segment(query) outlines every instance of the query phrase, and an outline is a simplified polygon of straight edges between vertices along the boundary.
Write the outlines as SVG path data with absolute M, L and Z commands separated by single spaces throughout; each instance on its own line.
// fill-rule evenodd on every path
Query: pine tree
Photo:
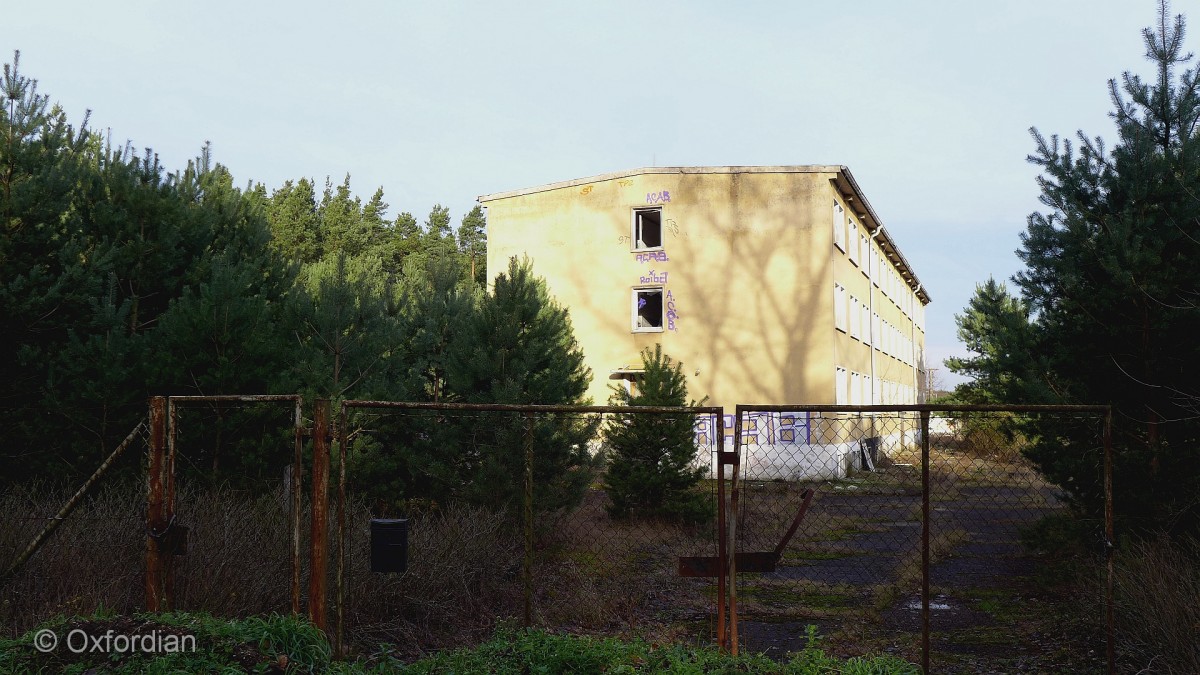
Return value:
M 468 270 L 468 278 L 482 287 L 486 284 L 486 220 L 482 206 L 477 204 L 461 221 L 457 234 L 459 251 L 465 257 Z
M 287 259 L 306 264 L 314 262 L 322 256 L 322 242 L 314 186 L 308 179 L 303 178 L 293 184 L 290 180 L 272 194 L 267 214 L 272 234 L 272 243 Z
M 519 263 L 514 257 L 506 270 L 495 277 L 491 292 L 482 298 L 477 312 L 454 341 L 447 364 L 447 388 L 456 401 L 484 403 L 584 405 L 591 375 L 576 341 L 567 311 L 552 300 L 543 281 L 535 277 L 528 262 Z M 551 510 L 577 505 L 592 477 L 594 463 L 587 449 L 596 432 L 596 423 L 578 416 L 536 416 L 533 424 L 535 459 L 533 468 L 535 488 L 534 502 L 538 510 Z M 520 504 L 525 422 L 512 417 L 470 430 L 477 456 L 470 458 L 470 479 L 464 482 L 462 494 L 470 502 Z
M 1028 159 L 1041 168 L 1041 199 L 1049 211 L 1031 214 L 1019 254 L 1027 268 L 1015 277 L 1023 298 L 1037 318 L 1030 358 L 1044 361 L 1042 385 L 1061 402 L 1108 403 L 1115 405 L 1116 508 L 1141 523 L 1195 527 L 1200 517 L 1200 423 L 1197 418 L 1200 310 L 1200 184 L 1200 141 L 1196 128 L 1200 113 L 1200 70 L 1188 67 L 1192 55 L 1184 53 L 1185 24 L 1181 15 L 1172 21 L 1166 1 L 1161 3 L 1158 26 L 1143 31 L 1147 57 L 1156 67 L 1150 83 L 1131 73 L 1109 83 L 1118 137 L 1117 145 L 1109 153 L 1101 140 L 1078 134 L 1079 146 L 1032 131 L 1038 150 Z M 1043 426 L 1031 455 L 1051 477 L 1071 491 L 1084 506 L 1098 513 L 1104 496 L 1098 484 L 1100 451 L 1064 453 L 1060 434 Z M 1074 439 L 1076 448 L 1086 447 L 1086 439 Z
M 425 223 L 423 249 L 428 255 L 446 256 L 457 250 L 455 245 L 449 209 L 438 204 L 433 207 Z
M 384 261 L 385 269 L 393 279 L 398 279 L 405 275 L 405 269 L 408 260 L 420 252 L 423 241 L 421 229 L 414 216 L 408 212 L 401 212 L 395 219 L 390 229 L 380 255 Z M 423 263 L 415 265 L 413 269 L 418 273 L 423 267 Z
M 353 195 L 350 188 L 350 175 L 346 174 L 342 183 L 335 188 L 328 178 L 318 210 L 321 231 L 324 242 L 324 256 L 343 254 L 355 258 L 366 250 L 368 238 L 362 224 L 362 204 L 358 197 Z
M 397 367 L 392 348 L 397 332 L 399 307 L 394 290 L 383 273 L 378 261 L 350 257 L 342 252 L 305 268 L 302 277 L 303 289 L 295 305 L 295 314 L 290 321 L 296 328 L 296 337 L 303 346 L 296 364 L 296 371 L 307 396 L 335 399 L 346 398 L 387 398 L 392 394 L 393 368 Z
M 234 189 L 229 171 L 212 161 L 209 147 L 182 172 L 167 175 L 150 149 L 138 157 L 129 146 L 113 148 L 104 138 L 67 125 L 64 114 L 36 92 L 36 83 L 21 76 L 16 63 L 5 68 L 4 89 L 0 96 L 0 209 L 5 227 L 0 246 L 0 370 L 9 378 L 11 397 L 0 394 L 0 412 L 14 423 L 0 452 L 7 469 L 0 480 L 19 480 L 33 476 L 72 480 L 89 472 L 145 414 L 145 398 L 151 393 L 170 393 L 194 386 L 182 371 L 166 369 L 166 362 L 211 357 L 211 343 L 194 341 L 183 354 L 164 328 L 173 309 L 186 307 L 199 289 L 227 274 L 240 285 L 238 298 L 277 302 L 292 284 L 289 268 L 267 250 L 268 232 L 259 197 Z M 221 386 L 236 389 L 252 369 L 229 369 Z M 9 456 L 7 448 L 38 450 L 20 458 Z M 195 327 L 198 333 L 213 335 L 212 324 Z
M 696 463 L 698 451 L 694 434 L 695 420 L 693 415 L 620 414 L 611 418 L 604 428 L 604 438 L 609 454 L 605 485 L 611 504 L 608 510 L 612 517 L 622 519 L 634 516 L 661 518 L 689 523 L 699 523 L 711 518 L 713 511 L 712 499 L 696 489 L 706 470 Z M 672 406 L 698 405 L 693 401 L 688 403 L 686 381 L 681 365 L 662 352 L 661 344 L 642 352 L 643 372 L 637 382 L 636 393 L 619 386 L 615 387 L 609 404 L 631 406 Z
M 1038 351 L 1031 348 L 1037 338 L 1027 305 L 1021 299 L 1010 294 L 1006 286 L 990 278 L 986 283 L 977 285 L 975 294 L 962 314 L 955 315 L 959 339 L 974 356 L 948 358 L 945 362 L 950 371 L 972 379 L 955 387 L 955 398 L 958 402 L 976 404 L 998 404 L 1015 401 L 1049 400 L 1049 393 L 1038 389 L 1038 367 L 1032 356 Z

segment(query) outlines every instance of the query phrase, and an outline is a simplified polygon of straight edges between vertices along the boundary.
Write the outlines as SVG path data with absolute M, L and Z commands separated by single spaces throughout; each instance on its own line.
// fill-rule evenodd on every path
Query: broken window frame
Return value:
M 634 286 L 631 291 L 631 324 L 633 333 L 657 333 L 665 331 L 666 317 L 666 308 L 665 287 L 661 285 Z M 641 293 L 657 294 L 659 299 L 659 312 L 658 317 L 659 325 L 641 325 L 639 320 L 642 315 L 639 303 Z
M 663 250 L 664 244 L 663 211 L 662 207 L 637 207 L 632 210 L 631 217 L 631 234 L 630 238 L 632 251 L 650 251 Z M 649 244 L 645 242 L 646 237 L 643 232 L 644 224 L 642 214 L 654 213 L 657 217 L 657 244 Z

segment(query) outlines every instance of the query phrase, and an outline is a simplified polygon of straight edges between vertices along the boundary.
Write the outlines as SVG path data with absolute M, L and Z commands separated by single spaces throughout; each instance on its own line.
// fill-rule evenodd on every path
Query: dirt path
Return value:
M 738 586 L 741 609 L 740 637 L 745 648 L 779 657 L 806 646 L 810 624 L 823 636 L 822 648 L 844 655 L 889 652 L 919 663 L 921 653 L 921 505 L 919 483 L 914 485 L 912 471 L 900 466 L 852 481 L 820 483 L 806 522 L 773 573 L 741 575 Z M 1002 476 L 1002 480 L 979 480 L 978 475 L 956 471 L 938 472 L 931 498 L 931 669 L 935 672 L 1005 673 L 1024 672 L 1103 671 L 1103 644 L 1084 644 L 1068 633 L 1076 622 L 1062 620 L 1078 607 L 1066 607 L 1036 581 L 1039 557 L 1021 545 L 1021 531 L 1064 508 L 1051 489 L 1030 472 L 1006 466 L 986 476 Z M 753 517 L 785 519 L 803 485 L 746 484 L 744 498 Z M 762 527 L 757 541 L 752 525 L 741 550 L 764 547 L 770 528 Z

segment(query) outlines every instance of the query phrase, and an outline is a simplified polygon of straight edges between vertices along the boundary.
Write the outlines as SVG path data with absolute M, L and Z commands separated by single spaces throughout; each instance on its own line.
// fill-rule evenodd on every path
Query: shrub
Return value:
M 658 517 L 685 522 L 700 523 L 712 517 L 713 505 L 708 497 L 695 490 L 705 471 L 696 465 L 697 448 L 694 436 L 695 417 L 688 415 L 619 414 L 610 418 L 605 428 L 605 439 L 610 453 L 605 486 L 612 503 L 608 513 L 615 518 L 626 518 L 636 515 Z M 609 402 L 615 405 L 642 406 L 687 406 L 687 388 L 681 365 L 662 353 L 661 345 L 656 345 L 653 353 L 648 349 L 642 352 L 643 373 L 637 384 L 636 394 L 617 386 Z

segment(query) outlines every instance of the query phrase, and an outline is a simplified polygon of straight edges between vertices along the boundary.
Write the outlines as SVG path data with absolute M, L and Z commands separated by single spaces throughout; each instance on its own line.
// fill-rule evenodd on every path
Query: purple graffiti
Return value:
M 664 191 L 647 193 L 646 200 L 647 204 L 670 203 L 671 201 L 670 191 L 662 190 Z
M 666 284 L 668 275 L 665 271 L 661 273 L 656 273 L 655 270 L 651 269 L 648 274 L 640 277 L 638 282 L 645 284 L 649 283 L 660 284 Z
M 667 330 L 676 331 L 675 321 L 678 317 L 675 300 L 672 292 L 668 290 L 666 295 L 667 323 Z
M 636 261 L 640 263 L 653 262 L 651 261 L 663 262 L 667 262 L 670 260 L 664 251 L 654 251 L 656 252 L 640 253 L 636 254 Z

